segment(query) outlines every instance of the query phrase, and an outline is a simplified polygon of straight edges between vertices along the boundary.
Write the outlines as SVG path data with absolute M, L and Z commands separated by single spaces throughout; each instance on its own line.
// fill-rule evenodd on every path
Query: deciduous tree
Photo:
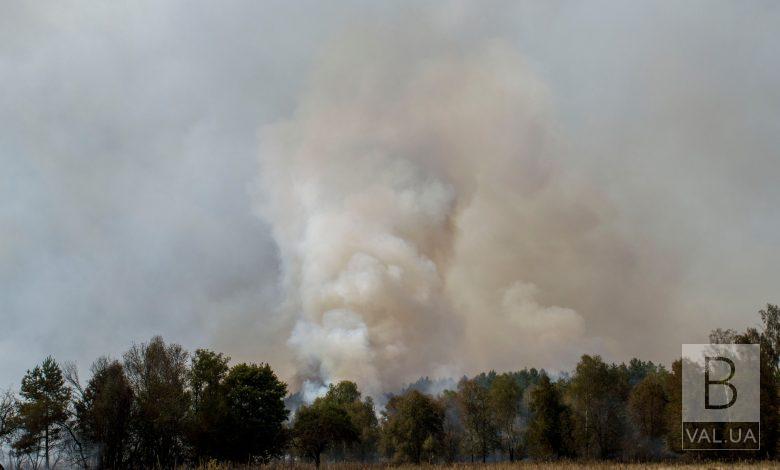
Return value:
M 224 459 L 228 457 L 230 442 L 229 418 L 226 389 L 224 382 L 229 370 L 228 362 L 230 358 L 210 350 L 198 349 L 193 357 L 190 372 L 189 379 L 193 397 L 192 414 L 189 430 L 189 441 L 192 448 L 193 457 L 197 460 Z
M 287 393 L 286 384 L 280 381 L 268 364 L 245 364 L 241 363 L 232 367 L 224 380 L 224 384 L 229 424 L 226 432 L 228 445 L 226 454 L 229 460 L 245 462 L 252 461 L 264 463 L 283 454 L 287 438 L 283 424 L 287 419 L 289 412 L 285 407 L 284 400 Z
M 632 419 L 641 434 L 651 439 L 657 439 L 661 437 L 665 430 L 664 416 L 666 407 L 669 400 L 666 394 L 665 383 L 665 374 L 657 373 L 650 373 L 631 390 L 628 404 Z
M 530 389 L 529 407 L 532 415 L 526 435 L 527 444 L 530 454 L 537 458 L 547 459 L 572 456 L 572 425 L 570 411 L 563 402 L 560 391 L 545 373 L 543 374 L 537 385 Z
M 168 467 L 182 461 L 185 457 L 185 442 L 186 420 L 190 403 L 190 395 L 187 389 L 188 365 L 188 354 L 180 345 L 174 344 L 167 345 L 160 336 L 156 336 L 148 343 L 133 346 L 124 356 L 124 368 L 135 398 L 133 407 L 131 424 L 134 443 L 136 464 L 147 467 L 161 466 Z
M 337 384 L 331 384 L 328 391 L 323 399 L 345 410 L 358 434 L 357 440 L 350 443 L 344 443 L 341 454 L 348 458 L 352 458 L 364 462 L 374 457 L 379 437 L 378 422 L 373 401 L 370 397 L 363 398 L 355 382 L 347 381 L 342 381 Z
M 523 391 L 515 379 L 510 374 L 500 374 L 492 381 L 489 391 L 490 402 L 501 448 L 509 454 L 510 461 L 514 461 L 521 439 L 521 426 L 520 419 Z
M 17 414 L 18 404 L 15 396 L 10 389 L 0 394 L 0 451 L 2 451 L 6 445 L 9 445 L 12 441 L 13 435 L 16 430 L 17 421 Z
M 359 436 L 358 432 L 344 408 L 332 401 L 317 399 L 311 406 L 304 405 L 297 410 L 293 427 L 294 445 L 302 455 L 314 461 L 316 467 L 319 468 L 322 454 L 328 449 L 337 444 L 355 442 Z
M 395 461 L 405 461 L 418 464 L 426 457 L 430 460 L 435 457 L 443 436 L 443 429 L 444 411 L 440 404 L 427 395 L 415 390 L 411 390 L 404 394 L 391 397 L 383 414 L 383 441 L 386 453 L 390 455 Z
M 575 438 L 581 455 L 587 458 L 609 458 L 618 457 L 622 449 L 625 432 L 625 408 L 629 390 L 628 377 L 617 365 L 604 363 L 599 356 L 582 355 L 568 389 L 575 414 Z
M 475 451 L 485 463 L 489 453 L 493 451 L 498 441 L 498 433 L 497 424 L 494 418 L 488 389 L 475 380 L 462 380 L 459 384 L 458 395 L 465 427 L 470 434 L 476 447 Z
M 131 413 L 133 402 L 133 392 L 122 365 L 116 360 L 100 359 L 93 364 L 92 371 L 93 375 L 83 392 L 82 396 L 75 404 L 77 428 L 84 437 L 97 448 L 98 464 L 100 468 L 120 468 L 126 466 L 129 455 L 129 436 Z

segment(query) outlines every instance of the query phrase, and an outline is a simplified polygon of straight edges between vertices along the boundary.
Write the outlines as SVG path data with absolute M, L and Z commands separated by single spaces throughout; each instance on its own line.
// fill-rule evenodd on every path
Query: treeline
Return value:
M 7 392 L 0 400 L 0 438 L 9 468 L 71 467 L 92 468 L 168 468 L 202 464 L 213 461 L 260 465 L 277 459 L 304 459 L 319 465 L 322 461 L 397 462 L 419 463 L 531 459 L 546 460 L 565 458 L 632 460 L 672 459 L 681 455 L 681 368 L 679 359 L 670 368 L 633 358 L 628 364 L 607 364 L 599 356 L 583 355 L 573 372 L 553 378 L 543 370 L 530 369 L 506 373 L 491 372 L 460 380 L 455 388 L 434 395 L 425 393 L 425 381 L 390 396 L 380 411 L 370 397 L 363 397 L 355 383 L 346 381 L 331 385 L 325 395 L 291 412 L 285 404 L 289 390 L 267 364 L 230 364 L 229 357 L 203 348 L 190 355 L 183 348 L 156 336 L 148 343 L 133 346 L 120 361 L 102 357 L 92 364 L 90 381 L 82 385 L 74 365 L 60 366 L 51 356 L 25 374 L 18 393 Z M 761 343 L 761 451 L 738 453 L 738 458 L 774 458 L 778 444 L 778 391 L 780 348 L 780 310 L 772 304 L 760 312 L 761 326 L 739 333 L 732 330 L 713 330 L 711 343 Z M 698 457 L 729 457 L 721 453 L 702 453 Z

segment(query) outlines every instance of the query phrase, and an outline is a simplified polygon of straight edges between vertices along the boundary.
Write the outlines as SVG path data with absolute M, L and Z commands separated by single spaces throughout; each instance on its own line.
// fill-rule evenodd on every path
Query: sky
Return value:
M 159 334 L 190 349 L 209 346 L 239 361 L 267 361 L 295 387 L 351 377 L 375 393 L 425 375 L 440 376 L 537 366 L 566 371 L 587 351 L 621 362 L 635 356 L 669 363 L 686 343 L 704 342 L 713 327 L 740 329 L 757 324 L 757 310 L 778 300 L 780 168 L 779 7 L 775 2 L 545 1 L 517 2 L 183 2 L 0 2 L 0 362 L 0 387 L 17 387 L 23 373 L 50 354 L 85 368 L 100 355 L 119 357 L 129 346 Z

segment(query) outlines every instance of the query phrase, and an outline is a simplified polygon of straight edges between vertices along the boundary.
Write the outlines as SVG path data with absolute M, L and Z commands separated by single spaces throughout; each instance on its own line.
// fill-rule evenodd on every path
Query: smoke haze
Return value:
M 188 347 L 211 346 L 239 360 L 267 361 L 312 397 L 327 380 L 352 379 L 374 395 L 422 376 L 451 377 L 486 369 L 570 368 L 584 350 L 622 361 L 634 356 L 667 362 L 679 353 L 679 343 L 704 341 L 711 327 L 745 327 L 763 303 L 777 301 L 778 219 L 779 67 L 774 59 L 780 13 L 774 4 L 688 3 L 671 7 L 662 3 L 456 2 L 438 6 L 249 2 L 222 4 L 172 2 L 98 6 L 78 2 L 33 6 L 7 3 L 0 23 L 0 230 L 1 385 L 10 385 L 47 354 L 85 366 L 100 353 L 120 354 L 129 344 L 159 333 Z
M 404 45 L 380 35 L 361 32 L 358 37 L 347 35 L 326 55 L 293 119 L 267 129 L 263 135 L 261 187 L 267 191 L 259 212 L 271 224 L 280 252 L 293 315 L 300 311 L 288 343 L 303 364 L 302 374 L 326 381 L 356 379 L 375 395 L 387 387 L 396 387 L 420 374 L 462 370 L 476 356 L 496 357 L 496 347 L 521 353 L 533 362 L 582 338 L 583 318 L 572 309 L 538 304 L 538 288 L 525 279 L 525 266 L 507 259 L 540 249 L 528 230 L 557 210 L 557 227 L 536 227 L 549 242 L 573 250 L 602 208 L 580 189 L 567 186 L 566 177 L 556 170 L 551 148 L 547 89 L 513 50 L 502 42 L 488 42 L 457 51 L 431 39 L 421 54 L 396 54 L 422 41 Z

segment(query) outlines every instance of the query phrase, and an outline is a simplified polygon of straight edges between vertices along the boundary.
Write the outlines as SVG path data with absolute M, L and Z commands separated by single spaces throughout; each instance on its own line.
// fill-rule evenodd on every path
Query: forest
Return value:
M 327 393 L 310 403 L 300 403 L 267 363 L 231 365 L 229 356 L 201 348 L 191 354 L 176 344 L 167 344 L 159 335 L 146 343 L 133 345 L 120 359 L 101 357 L 92 364 L 90 380 L 81 382 L 75 364 L 60 364 L 50 356 L 25 373 L 18 390 L 9 390 L 0 397 L 0 446 L 4 468 L 159 468 L 196 467 L 216 463 L 255 465 L 284 462 L 311 462 L 317 467 L 326 462 L 397 464 L 516 461 L 685 461 L 703 459 L 775 459 L 778 445 L 778 391 L 780 348 L 780 308 L 771 304 L 759 312 L 760 326 L 740 331 L 717 329 L 710 334 L 711 343 L 761 344 L 761 450 L 748 452 L 682 452 L 681 447 L 681 364 L 678 359 L 670 367 L 634 358 L 627 363 L 608 363 L 596 355 L 583 355 L 572 372 L 554 375 L 534 368 L 499 373 L 494 371 L 460 379 L 455 387 L 431 394 L 427 377 L 385 397 L 386 402 L 380 407 L 351 381 L 330 384 Z

